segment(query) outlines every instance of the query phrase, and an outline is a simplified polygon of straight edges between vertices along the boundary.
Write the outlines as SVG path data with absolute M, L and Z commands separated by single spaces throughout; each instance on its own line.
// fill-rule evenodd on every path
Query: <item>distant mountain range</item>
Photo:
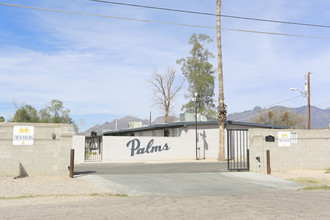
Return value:
M 97 132 L 98 136 L 99 135 L 103 134 L 104 131 L 118 130 L 127 129 L 128 127 L 129 122 L 142 122 L 142 125 L 149 126 L 150 122 L 149 120 L 137 118 L 132 116 L 125 116 L 125 117 L 111 121 L 112 122 L 106 122 L 100 125 L 96 125 L 85 131 L 80 134 L 83 134 L 88 135 L 93 131 Z M 160 124 L 165 122 L 164 117 L 157 117 L 151 124 Z M 178 118 L 174 116 L 169 116 L 168 119 L 170 123 L 178 120 L 180 118 Z
M 252 122 L 251 119 L 256 116 L 257 116 L 259 112 L 265 112 L 276 109 L 281 109 L 284 111 L 288 111 L 293 114 L 300 113 L 307 116 L 307 106 L 304 106 L 296 108 L 289 108 L 282 106 L 277 106 L 266 109 L 262 108 L 258 106 L 254 108 L 254 109 L 238 113 L 234 113 L 227 115 L 227 120 L 246 122 Z M 105 131 L 113 130 L 117 130 L 128 129 L 128 122 L 142 122 L 142 124 L 147 126 L 150 125 L 149 120 L 144 119 L 140 119 L 132 116 L 127 116 L 110 122 L 106 122 L 100 125 L 96 125 L 85 131 L 80 133 L 82 134 L 89 135 L 91 131 L 95 131 L 100 135 Z M 311 106 L 311 127 L 315 129 L 329 128 L 330 118 L 330 108 L 324 109 L 320 109 L 314 106 Z M 157 117 L 151 124 L 159 124 L 164 123 L 164 117 Z M 169 116 L 169 122 L 174 122 L 180 119 L 174 116 Z
M 292 114 L 297 114 L 299 113 L 306 116 L 307 119 L 307 113 L 308 109 L 307 106 L 304 106 L 296 108 L 289 108 L 282 106 L 276 106 L 266 109 L 262 108 L 258 106 L 254 108 L 254 109 L 238 113 L 229 114 L 227 117 L 229 121 L 230 120 L 235 121 L 250 122 L 253 117 L 257 116 L 259 112 L 266 112 L 277 109 L 279 110 L 288 111 Z M 330 108 L 325 109 L 321 109 L 314 106 L 311 106 L 311 127 L 315 129 L 329 128 L 330 118 Z

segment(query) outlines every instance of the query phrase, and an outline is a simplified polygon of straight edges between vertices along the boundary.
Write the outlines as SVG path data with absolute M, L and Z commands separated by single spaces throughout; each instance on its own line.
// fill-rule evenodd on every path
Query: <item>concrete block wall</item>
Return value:
M 255 157 L 260 157 L 261 161 L 259 171 L 262 173 L 267 173 L 267 169 L 266 150 L 270 150 L 271 172 L 287 172 L 288 170 L 307 169 L 326 169 L 330 168 L 330 130 L 278 130 L 274 129 L 270 130 L 256 129 L 249 129 L 250 155 L 250 171 L 254 172 L 258 172 L 258 163 Z M 297 133 L 297 138 L 295 142 L 291 137 L 290 147 L 279 147 L 278 132 L 284 132 Z M 275 136 L 275 142 L 266 142 L 265 139 L 267 135 Z
M 0 123 L 0 176 L 19 176 L 19 166 L 22 165 L 29 176 L 65 176 L 70 174 L 67 167 L 70 163 L 70 149 L 72 148 L 73 126 L 68 124 L 21 123 Z M 34 138 L 33 145 L 13 145 L 13 133 L 14 126 L 34 126 Z M 53 139 L 53 134 L 55 134 L 57 138 Z

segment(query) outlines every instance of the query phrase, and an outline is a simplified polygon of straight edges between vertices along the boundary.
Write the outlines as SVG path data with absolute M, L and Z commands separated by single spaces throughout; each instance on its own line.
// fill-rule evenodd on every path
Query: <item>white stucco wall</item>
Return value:
M 195 125 L 189 125 L 187 126 L 178 128 L 179 137 L 173 137 L 174 133 L 173 128 L 170 129 L 170 137 L 164 137 L 164 130 L 162 129 L 152 131 L 136 132 L 133 134 L 136 136 L 103 136 L 103 151 L 102 162 L 118 163 L 125 162 L 139 162 L 156 161 L 179 160 L 195 160 L 196 158 L 196 134 Z M 198 125 L 197 130 L 198 139 L 197 146 L 199 149 L 197 152 L 197 157 L 200 159 L 217 159 L 219 152 L 219 129 L 218 125 Z M 153 146 L 160 146 L 163 148 L 166 143 L 170 149 L 159 152 L 139 154 L 134 153 L 131 157 L 131 149 L 127 145 L 128 142 L 137 138 L 140 142 L 141 152 L 144 147 L 146 149 L 149 142 L 153 139 L 154 141 Z M 74 137 L 74 147 L 76 152 L 75 161 L 79 163 L 84 161 L 85 146 L 83 143 L 85 138 L 79 137 Z M 225 156 L 227 159 L 227 146 L 225 149 Z M 225 146 L 227 142 L 227 138 L 225 138 Z
M 215 159 L 218 157 L 219 149 L 219 130 L 218 126 L 214 125 L 215 126 L 205 125 L 201 125 L 197 127 L 197 134 L 198 138 L 197 147 L 200 149 L 199 154 L 199 158 L 204 158 L 204 153 L 206 159 Z M 189 139 L 193 139 L 195 144 L 196 131 L 195 126 L 187 126 L 183 131 L 180 136 Z
M 180 160 L 196 160 L 196 153 L 195 130 L 190 128 L 184 129 L 183 128 L 181 137 L 163 137 L 141 136 L 103 136 L 103 151 L 102 162 L 116 163 L 133 162 L 163 161 Z M 198 145 L 200 149 L 198 152 L 198 158 L 203 159 L 205 154 L 205 159 L 216 159 L 218 155 L 218 129 L 204 129 L 201 127 L 198 131 L 199 138 Z M 80 163 L 84 162 L 85 144 L 85 136 L 73 136 L 73 149 L 75 149 L 75 163 Z M 132 143 L 128 146 L 126 145 L 134 139 L 138 139 L 140 143 L 140 148 L 132 151 Z M 162 151 L 158 151 L 159 148 L 157 147 L 157 152 L 151 152 L 154 146 L 161 146 Z M 147 153 L 148 143 L 153 140 L 153 142 L 150 146 Z M 134 148 L 137 148 L 136 141 Z
M 195 149 L 194 140 L 190 140 L 186 138 L 170 137 L 118 137 L 105 136 L 103 139 L 103 162 L 136 162 L 159 161 L 174 160 L 178 160 L 195 159 Z M 151 149 L 154 147 L 158 148 L 157 151 Z M 134 141 L 134 145 L 129 141 Z M 138 142 L 141 144 L 138 147 Z
M 85 146 L 85 136 L 81 136 L 75 135 L 73 137 L 73 145 L 72 149 L 76 150 L 75 151 L 75 157 L 74 159 L 75 163 L 80 163 L 84 162 Z

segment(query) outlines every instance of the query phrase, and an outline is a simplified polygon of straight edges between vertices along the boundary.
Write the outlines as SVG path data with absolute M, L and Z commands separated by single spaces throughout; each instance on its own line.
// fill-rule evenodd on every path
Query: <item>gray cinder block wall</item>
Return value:
M 250 129 L 249 132 L 250 156 L 250 171 L 254 172 L 258 172 L 258 162 L 255 157 L 260 157 L 260 165 L 259 172 L 263 173 L 267 173 L 267 167 L 266 150 L 270 150 L 270 163 L 272 172 L 286 172 L 289 170 L 299 170 L 304 169 L 315 170 L 326 169 L 330 168 L 330 130 L 278 130 Z M 290 146 L 283 146 L 283 144 L 279 143 L 279 132 L 287 132 L 291 135 L 288 135 L 287 143 L 290 143 Z M 266 136 L 272 136 L 275 138 L 274 142 L 266 142 Z
M 70 163 L 70 149 L 72 148 L 73 126 L 69 124 L 20 123 L 0 123 L 0 176 L 18 176 L 20 173 L 20 165 L 26 171 L 29 176 L 66 176 L 70 174 L 67 167 Z M 34 128 L 34 139 L 32 145 L 14 145 L 13 138 L 15 126 L 20 126 L 24 129 L 25 126 L 30 126 Z

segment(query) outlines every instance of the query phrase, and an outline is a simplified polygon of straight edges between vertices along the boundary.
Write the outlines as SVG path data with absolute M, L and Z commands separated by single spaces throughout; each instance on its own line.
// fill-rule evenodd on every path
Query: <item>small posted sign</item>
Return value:
M 13 145 L 33 145 L 34 139 L 34 126 L 14 126 L 13 135 Z
M 281 147 L 290 147 L 291 145 L 291 133 L 289 132 L 278 132 L 278 146 Z
M 291 143 L 296 144 L 298 143 L 298 136 L 297 132 L 291 132 L 290 139 L 291 137 Z

